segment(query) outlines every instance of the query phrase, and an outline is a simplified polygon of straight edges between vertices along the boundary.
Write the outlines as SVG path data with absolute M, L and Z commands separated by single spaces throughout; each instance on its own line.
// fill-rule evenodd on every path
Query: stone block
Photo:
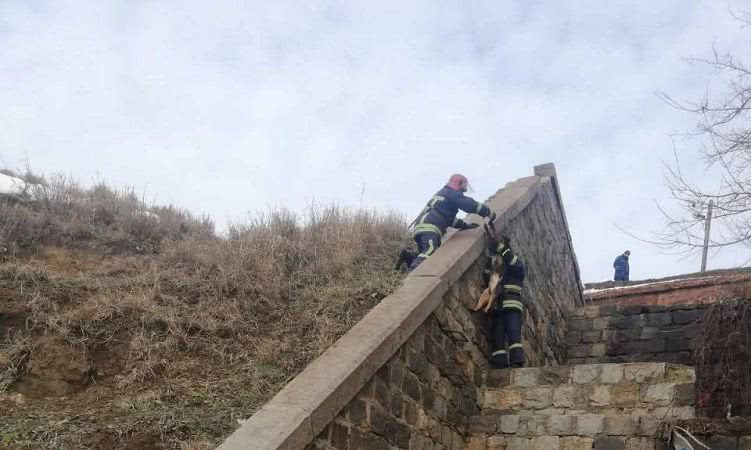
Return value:
M 580 384 L 595 384 L 598 380 L 601 369 L 601 366 L 597 365 L 584 365 L 580 366 L 573 366 L 573 375 L 572 379 L 573 383 Z
M 502 415 L 499 421 L 500 431 L 505 434 L 516 434 L 519 428 L 520 416 L 518 415 Z
M 576 319 L 569 321 L 568 326 L 569 330 L 576 331 L 588 331 L 592 330 L 592 325 L 593 321 L 589 319 Z
M 579 345 L 572 346 L 568 348 L 568 356 L 571 358 L 586 358 L 592 356 L 594 350 L 594 344 L 577 344 Z
M 577 434 L 587 436 L 593 436 L 602 433 L 604 425 L 604 416 L 597 414 L 585 414 L 577 416 L 576 427 Z
M 568 331 L 566 335 L 566 339 L 567 345 L 571 346 L 576 345 L 582 342 L 582 332 L 578 331 Z
M 670 364 L 666 366 L 665 381 L 677 383 L 693 383 L 696 379 L 694 367 L 690 367 L 681 365 L 674 365 Z
M 502 370 L 488 370 L 486 377 L 486 383 L 487 387 L 503 387 L 509 385 L 512 371 L 508 369 Z
M 653 437 L 656 433 L 659 425 L 659 421 L 657 417 L 652 415 L 642 415 L 638 417 L 638 434 L 642 436 L 651 436 Z
M 655 327 L 645 327 L 641 329 L 641 330 L 639 338 L 643 340 L 652 340 L 658 338 L 659 328 Z
M 604 343 L 594 343 L 596 344 L 592 344 L 590 354 L 593 357 L 601 357 L 605 356 L 607 348 L 606 344 Z
M 544 450 L 559 449 L 559 436 L 541 436 L 533 438 L 529 446 L 529 450 Z
M 528 409 L 543 409 L 552 406 L 553 396 L 553 388 L 549 387 L 542 387 L 538 388 L 533 388 L 524 390 L 523 406 Z
M 542 436 L 547 434 L 548 423 L 550 416 L 540 415 L 536 415 L 532 416 L 526 416 L 519 422 L 523 422 L 526 427 L 520 425 L 520 431 L 525 431 L 521 428 L 526 428 L 526 434 L 529 436 Z
M 665 375 L 666 365 L 662 363 L 637 363 L 635 364 L 627 364 L 624 368 L 624 379 L 627 381 L 631 381 L 640 384 L 648 381 L 651 382 L 657 381 L 663 379 L 664 375 Z
M 602 341 L 602 331 L 597 330 L 593 331 L 582 332 L 581 342 L 586 343 L 596 343 Z
M 389 442 L 395 446 L 401 448 L 407 448 L 409 444 L 411 435 L 411 431 L 409 427 L 401 422 L 393 421 L 389 421 L 386 427 L 386 430 L 384 435 Z
M 531 439 L 523 437 L 511 437 L 506 439 L 506 450 L 530 450 Z
M 602 330 L 606 330 L 609 326 L 609 321 L 607 317 L 599 317 L 601 318 L 596 318 L 591 320 L 591 328 L 588 330 L 583 330 L 581 331 Z
M 658 406 L 664 406 L 672 404 L 675 396 L 676 385 L 673 383 L 658 383 L 656 384 L 646 385 L 641 387 L 641 398 L 642 402 Z
M 621 382 L 623 378 L 624 374 L 623 366 L 619 364 L 608 364 L 602 366 L 601 378 L 600 379 L 603 384 L 615 384 Z
M 672 323 L 681 325 L 696 322 L 702 318 L 705 311 L 702 309 L 696 309 L 694 310 L 684 310 L 674 311 L 670 313 L 672 318 Z
M 415 403 L 406 401 L 408 402 L 404 402 L 404 406 L 402 414 L 403 419 L 408 425 L 412 426 L 416 426 L 421 416 L 421 412 L 423 415 L 424 413 Z
M 504 388 L 500 389 L 485 390 L 483 398 L 483 407 L 498 410 L 503 410 L 518 409 L 522 404 L 522 390 L 511 388 Z
M 543 385 L 557 385 L 569 383 L 571 376 L 571 366 L 556 366 L 554 367 L 542 367 L 540 373 L 539 384 Z
M 498 430 L 499 421 L 497 416 L 489 415 L 487 416 L 474 416 L 469 419 L 470 432 L 475 433 L 481 433 L 491 435 L 495 434 Z
M 562 436 L 566 436 L 574 434 L 574 416 L 570 415 L 551 415 L 549 419 L 548 426 L 548 432 L 553 435 Z
M 383 438 L 371 432 L 363 432 L 359 434 L 359 442 L 352 448 L 357 448 L 363 450 L 390 450 L 391 448 L 390 444 Z
M 601 316 L 600 310 L 600 306 L 589 306 L 591 307 L 587 307 L 581 308 L 581 311 L 584 317 L 591 318 L 591 319 L 596 318 Z
M 665 350 L 665 342 L 663 338 L 659 337 L 652 340 L 638 340 L 626 342 L 621 348 L 626 355 L 635 355 L 655 353 L 661 352 Z M 633 361 L 643 361 L 642 356 L 637 359 Z
M 561 438 L 560 443 L 560 450 L 592 450 L 593 443 L 593 439 L 588 437 L 565 437 Z
M 739 438 L 738 446 L 738 450 L 751 450 L 751 436 L 745 436 Z
M 604 423 L 604 433 L 608 435 L 627 436 L 636 435 L 638 430 L 638 417 L 626 415 L 617 415 L 613 416 L 605 416 Z
M 706 443 L 713 450 L 737 450 L 738 446 L 738 439 L 735 437 L 718 435 L 714 435 L 708 439 Z
M 558 408 L 573 408 L 576 404 L 581 402 L 582 393 L 577 386 L 569 385 L 563 385 L 554 389 L 553 396 L 553 405 Z
M 647 324 L 651 326 L 655 326 L 660 327 L 670 324 L 672 320 L 670 312 L 661 312 L 657 313 L 647 314 Z
M 627 438 L 626 443 L 625 450 L 655 450 L 655 442 L 654 438 L 649 438 L 644 437 L 640 438 Z
M 589 405 L 595 407 L 602 407 L 610 405 L 611 401 L 611 390 L 610 386 L 606 385 L 593 385 L 588 387 L 588 391 Z
M 521 387 L 529 387 L 538 385 L 541 369 L 537 368 L 523 368 L 521 369 L 516 369 L 512 370 L 512 386 Z
M 600 436 L 595 438 L 593 444 L 593 450 L 624 450 L 625 446 L 625 438 L 620 436 Z
M 672 336 L 665 339 L 665 343 L 664 350 L 667 352 L 676 352 L 687 351 L 691 350 L 691 343 L 690 339 L 684 336 Z
M 488 450 L 501 450 L 505 448 L 506 441 L 504 436 L 491 436 L 486 439 L 485 444 Z M 470 449 L 465 449 L 468 450 Z
M 420 389 L 420 385 L 419 381 L 416 376 L 408 372 L 405 372 L 404 377 L 402 389 L 404 393 L 416 401 L 421 403 Z
M 686 406 L 676 407 L 669 406 L 667 407 L 657 407 L 653 409 L 652 414 L 656 416 L 662 418 L 671 419 L 691 419 L 695 417 L 695 411 L 694 407 L 690 406 Z
M 465 450 L 487 450 L 488 442 L 491 438 L 486 438 L 482 436 L 473 435 L 468 438 Z M 425 445 L 423 441 L 425 438 L 419 435 L 413 435 L 413 439 L 409 447 L 411 449 L 422 449 Z M 503 448 L 499 446 L 495 448 Z
M 366 402 L 360 399 L 354 398 L 348 405 L 348 409 L 349 419 L 353 424 L 361 427 L 367 425 L 367 406 Z

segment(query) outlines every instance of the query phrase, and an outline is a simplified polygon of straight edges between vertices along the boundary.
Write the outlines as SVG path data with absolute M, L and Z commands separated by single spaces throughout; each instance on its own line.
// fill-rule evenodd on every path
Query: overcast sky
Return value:
M 531 174 L 533 164 L 555 162 L 584 281 L 610 279 L 614 257 L 630 247 L 632 280 L 698 270 L 699 259 L 682 260 L 622 234 L 613 223 L 646 237 L 664 226 L 654 202 L 666 200 L 661 161 L 673 159 L 670 132 L 692 129 L 694 119 L 669 108 L 656 95 L 657 90 L 688 99 L 702 95 L 713 77 L 705 68 L 683 62 L 684 57 L 709 55 L 713 43 L 742 57 L 748 55 L 751 30 L 740 30 L 728 10 L 742 11 L 744 2 L 715 0 L 555 1 L 297 2 L 191 1 L 0 1 L 0 165 L 19 167 L 27 160 L 37 172 L 66 172 L 86 183 L 98 178 L 135 187 L 156 199 L 212 215 L 219 225 L 278 204 L 299 210 L 310 200 L 358 205 L 370 207 L 396 210 L 413 217 L 453 171 L 466 174 L 475 188 L 474 196 L 483 200 L 508 181 Z M 749 258 L 747 251 L 728 251 L 710 258 L 710 268 L 739 265 Z M 700 178 L 704 173 L 694 147 L 677 142 L 685 168 Z

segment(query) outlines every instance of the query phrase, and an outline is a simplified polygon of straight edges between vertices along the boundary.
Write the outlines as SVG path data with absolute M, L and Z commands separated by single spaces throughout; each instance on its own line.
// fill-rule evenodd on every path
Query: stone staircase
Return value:
M 661 418 L 694 418 L 694 386 L 695 376 L 693 367 L 665 363 L 613 363 L 515 369 L 489 370 L 482 391 L 482 413 L 470 421 L 471 427 L 465 450 L 654 450 L 656 445 L 653 436 Z

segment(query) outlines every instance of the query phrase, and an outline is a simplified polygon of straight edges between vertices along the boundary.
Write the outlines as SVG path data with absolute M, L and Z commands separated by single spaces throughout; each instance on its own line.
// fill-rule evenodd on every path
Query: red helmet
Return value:
M 447 186 L 454 190 L 465 192 L 469 189 L 469 184 L 468 179 L 464 176 L 460 174 L 453 174 L 448 181 Z

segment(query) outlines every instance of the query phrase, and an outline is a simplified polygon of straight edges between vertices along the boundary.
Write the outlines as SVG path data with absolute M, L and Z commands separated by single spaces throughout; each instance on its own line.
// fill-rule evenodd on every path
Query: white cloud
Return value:
M 673 157 L 669 132 L 692 127 L 691 119 L 669 109 L 654 95 L 658 89 L 689 98 L 701 94 L 709 78 L 705 70 L 682 63 L 683 56 L 707 54 L 714 40 L 720 47 L 747 55 L 749 38 L 729 17 L 728 5 L 740 10 L 741 3 L 646 1 L 630 2 L 378 2 L 154 2 L 0 2 L 0 163 L 16 165 L 27 156 L 36 170 L 68 172 L 85 181 L 96 176 L 146 189 L 154 197 L 213 215 L 220 223 L 278 203 L 298 209 L 311 199 L 358 204 L 364 183 L 364 205 L 415 213 L 451 172 L 464 171 L 482 198 L 510 180 L 530 173 L 533 164 L 552 161 L 557 165 L 584 279 L 598 280 L 610 277 L 612 259 L 627 247 L 631 248 L 633 277 L 652 277 L 695 270 L 698 261 L 679 261 L 618 232 L 614 221 L 643 236 L 663 225 L 652 200 L 665 200 L 660 161 Z M 746 260 L 739 251 L 712 258 L 711 266 L 730 265 Z M 690 170 L 699 171 L 695 160 L 688 156 Z

